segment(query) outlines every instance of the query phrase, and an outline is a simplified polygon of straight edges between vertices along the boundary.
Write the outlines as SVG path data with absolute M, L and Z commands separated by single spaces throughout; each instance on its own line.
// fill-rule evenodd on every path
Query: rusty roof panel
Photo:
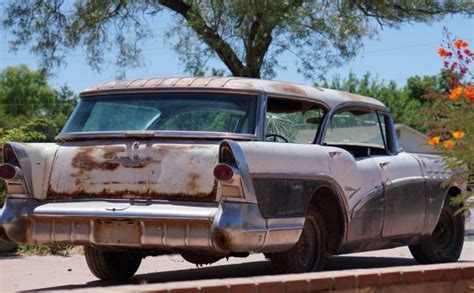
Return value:
M 285 82 L 236 77 L 172 77 L 168 78 L 163 78 L 141 79 L 129 81 L 123 80 L 102 83 L 88 88 L 80 94 L 84 96 L 92 95 L 98 92 L 118 92 L 126 90 L 141 89 L 155 90 L 180 89 L 186 90 L 199 89 L 213 89 L 217 90 L 222 89 L 240 91 L 265 92 L 270 95 L 301 97 L 313 99 L 316 101 L 320 101 L 332 107 L 344 102 L 356 101 L 384 107 L 386 105 L 375 99 L 355 94 L 329 89 L 317 88 L 305 85 Z

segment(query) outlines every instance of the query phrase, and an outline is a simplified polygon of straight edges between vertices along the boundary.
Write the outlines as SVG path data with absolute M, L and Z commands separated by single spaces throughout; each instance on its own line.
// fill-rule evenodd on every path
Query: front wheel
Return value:
M 130 279 L 136 272 L 141 264 L 142 256 L 140 255 L 131 253 L 102 250 L 91 246 L 85 246 L 84 249 L 86 261 L 91 272 L 98 278 L 102 280 L 124 281 Z
M 276 271 L 280 273 L 301 273 L 321 270 L 324 266 L 326 257 L 326 250 L 325 246 L 326 235 L 322 219 L 319 213 L 314 207 L 310 207 L 305 222 L 301 235 L 298 241 L 290 250 L 283 252 L 266 254 L 271 260 Z
M 462 249 L 464 241 L 464 217 L 461 213 L 456 215 L 453 207 L 446 202 L 442 210 L 436 227 L 430 237 L 422 241 L 420 244 L 409 246 L 410 252 L 417 261 L 423 264 L 454 262 L 459 259 Z

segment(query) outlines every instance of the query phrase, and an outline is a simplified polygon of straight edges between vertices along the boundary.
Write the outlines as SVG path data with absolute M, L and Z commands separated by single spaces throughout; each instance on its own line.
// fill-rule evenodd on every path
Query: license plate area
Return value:
M 96 244 L 119 245 L 124 245 L 129 246 L 140 245 L 141 230 L 139 221 L 123 219 L 124 220 L 108 219 L 106 220 L 96 220 L 94 224 L 94 236 Z

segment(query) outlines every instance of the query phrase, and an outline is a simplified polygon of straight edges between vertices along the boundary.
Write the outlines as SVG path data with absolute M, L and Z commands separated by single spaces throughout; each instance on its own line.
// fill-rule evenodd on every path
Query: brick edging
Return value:
M 153 290 L 153 288 L 145 289 L 146 292 L 172 293 L 197 292 L 201 293 L 222 292 L 256 292 L 260 293 L 269 292 L 294 292 L 340 290 L 344 290 L 371 287 L 381 287 L 397 285 L 405 285 L 436 282 L 455 282 L 461 280 L 474 280 L 474 264 L 461 267 L 440 267 L 440 265 L 435 265 L 434 267 L 426 266 L 426 269 L 403 269 L 399 271 L 395 271 L 391 270 L 387 271 L 375 272 L 371 269 L 369 273 L 360 270 L 356 273 L 332 272 L 336 275 L 331 277 L 331 272 L 303 274 L 299 275 L 289 275 L 273 276 L 269 279 L 258 281 L 258 278 L 242 279 L 236 281 L 228 280 L 219 280 L 211 285 L 198 284 L 197 286 L 190 284 L 181 287 Z

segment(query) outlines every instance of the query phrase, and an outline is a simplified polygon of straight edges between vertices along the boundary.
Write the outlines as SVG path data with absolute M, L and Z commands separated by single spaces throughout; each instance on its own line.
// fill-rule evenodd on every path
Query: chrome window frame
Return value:
M 256 107 L 255 128 L 253 134 L 236 133 L 228 132 L 194 131 L 167 131 L 163 130 L 137 131 L 105 131 L 83 132 L 78 132 L 60 133 L 55 137 L 56 141 L 62 141 L 88 139 L 124 138 L 179 138 L 216 139 L 261 140 L 263 136 L 261 124 L 262 124 L 262 114 L 265 115 L 265 110 L 263 101 L 265 94 L 260 91 L 233 91 L 224 89 L 219 91 L 206 89 L 202 90 L 131 90 L 99 91 L 80 95 L 80 99 L 110 95 L 117 95 L 142 93 L 147 94 L 160 93 L 224 93 L 246 95 L 256 97 Z
M 306 98 L 298 96 L 285 95 L 271 94 L 264 94 L 264 105 L 262 106 L 264 110 L 263 116 L 261 118 L 263 122 L 262 127 L 261 133 L 262 132 L 261 140 L 265 142 L 265 131 L 267 107 L 269 98 L 275 99 L 292 100 L 303 102 L 307 102 L 321 106 L 325 112 L 324 113 L 321 119 L 321 121 L 314 135 L 314 140 L 312 143 L 313 145 L 315 142 L 317 137 L 323 126 L 324 121 L 324 117 L 331 111 L 331 109 L 328 104 L 321 100 L 317 100 L 313 98 Z M 303 144 L 301 143 L 295 143 L 298 144 Z
M 372 110 L 377 113 L 380 112 L 390 114 L 387 116 L 391 117 L 388 107 L 379 106 L 366 103 L 362 102 L 344 102 L 332 108 L 324 115 L 322 120 L 321 125 L 315 139 L 314 144 L 323 145 L 323 140 L 326 134 L 327 129 L 329 125 L 330 120 L 332 116 L 341 110 L 348 109 L 355 109 Z

